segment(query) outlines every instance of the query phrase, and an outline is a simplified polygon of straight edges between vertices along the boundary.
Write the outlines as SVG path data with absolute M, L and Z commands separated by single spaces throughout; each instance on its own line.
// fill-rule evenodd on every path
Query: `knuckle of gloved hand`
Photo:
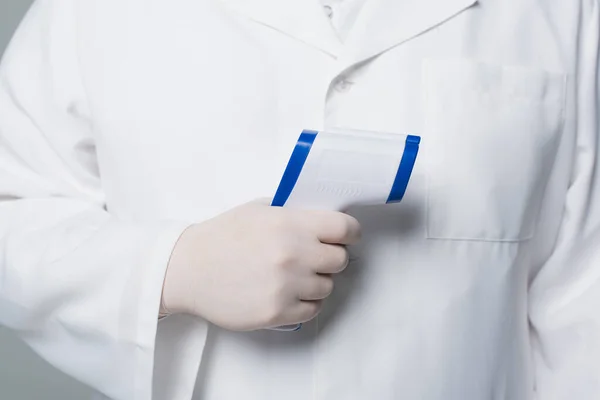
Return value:
M 293 244 L 283 241 L 276 244 L 277 246 L 273 253 L 273 264 L 277 269 L 281 269 L 285 270 L 293 268 L 296 264 L 298 260 L 298 255 L 297 255 Z
M 262 317 L 262 321 L 265 326 L 274 326 L 279 324 L 282 320 L 285 313 L 285 308 L 282 302 L 276 301 L 270 301 L 264 309 L 263 315 Z
M 264 287 L 264 297 L 269 308 L 276 307 L 281 307 L 281 304 L 285 304 L 290 295 L 290 284 L 289 279 L 286 279 L 286 274 L 283 272 L 274 271 Z
M 334 252 L 333 260 L 335 268 L 334 268 L 336 272 L 341 272 L 345 270 L 348 264 L 349 258 L 348 252 L 346 248 L 339 246 Z
M 345 243 L 352 234 L 352 228 L 346 217 L 340 214 L 332 222 L 332 226 L 331 228 L 334 235 L 334 238 L 337 243 Z
M 357 242 L 360 240 L 362 236 L 362 227 L 360 223 L 356 218 L 349 216 L 350 220 L 349 221 L 351 225 L 353 236 Z
M 317 272 L 332 274 L 341 272 L 345 269 L 348 259 L 347 251 L 344 246 L 340 245 L 330 245 L 322 252 L 321 263 L 323 269 Z
M 353 244 L 359 240 L 361 235 L 361 230 L 360 223 L 353 217 L 345 214 L 344 223 L 345 226 L 344 231 L 344 238 L 345 242 L 349 244 Z

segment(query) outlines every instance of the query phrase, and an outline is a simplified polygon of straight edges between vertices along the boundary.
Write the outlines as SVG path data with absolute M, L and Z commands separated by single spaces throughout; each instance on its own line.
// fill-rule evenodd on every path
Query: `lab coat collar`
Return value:
M 345 45 L 344 52 L 340 58 L 340 63 L 347 67 L 365 61 L 414 38 L 427 31 L 446 22 L 476 4 L 479 0 L 367 0 L 353 29 L 350 33 Z
M 315 47 L 340 60 L 340 63 L 347 67 L 378 55 L 450 19 L 478 2 L 478 0 L 370 0 L 366 1 L 355 25 L 344 44 L 342 43 L 324 12 L 321 1 L 317 0 L 222 0 L 234 10 L 261 24 L 272 28 Z
M 233 10 L 259 23 L 274 29 L 319 49 L 334 57 L 338 56 L 342 48 L 342 44 L 325 13 L 320 0 L 221 0 Z

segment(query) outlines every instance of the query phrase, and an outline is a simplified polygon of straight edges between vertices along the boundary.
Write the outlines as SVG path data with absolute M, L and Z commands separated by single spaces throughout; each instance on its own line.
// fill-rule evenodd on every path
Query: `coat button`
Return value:
M 349 91 L 352 85 L 352 82 L 343 77 L 338 79 L 336 83 L 334 85 L 335 90 L 339 92 L 345 92 Z
M 331 6 L 327 5 L 323 6 L 325 13 L 327 16 L 327 17 L 331 19 L 333 16 L 333 10 Z

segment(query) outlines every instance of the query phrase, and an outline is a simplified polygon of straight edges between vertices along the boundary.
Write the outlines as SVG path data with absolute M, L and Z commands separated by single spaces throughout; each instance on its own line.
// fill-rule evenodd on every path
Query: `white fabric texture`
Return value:
M 38 0 L 6 52 L 0 68 L 0 323 L 14 330 L 50 363 L 117 400 L 328 400 L 332 399 L 513 400 L 600 399 L 600 244 L 599 79 L 600 7 L 597 0 L 526 2 L 519 0 L 381 0 L 365 2 L 347 37 L 342 42 L 319 2 L 268 0 L 101 0 Z M 255 198 L 272 196 L 300 131 L 331 127 L 419 135 L 424 139 L 408 191 L 402 204 L 349 210 L 363 225 L 363 241 L 350 249 L 353 261 L 340 278 L 318 321 L 293 334 L 263 331 L 244 333 L 222 330 L 196 318 L 175 314 L 156 325 L 163 274 L 173 245 L 186 225 L 208 219 Z

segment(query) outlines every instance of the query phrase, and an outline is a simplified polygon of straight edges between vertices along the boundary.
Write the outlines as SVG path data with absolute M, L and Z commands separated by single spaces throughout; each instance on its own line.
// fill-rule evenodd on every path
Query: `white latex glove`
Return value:
M 205 222 L 192 226 L 184 232 L 174 250 L 167 271 L 163 292 L 163 313 L 187 313 L 199 316 L 225 329 L 240 331 L 248 331 L 307 322 L 318 315 L 322 301 L 330 295 L 334 287 L 332 275 L 343 271 L 348 264 L 348 255 L 345 245 L 355 244 L 360 236 L 360 226 L 356 219 L 343 213 L 328 211 L 303 211 L 269 206 L 263 202 L 253 202 L 234 209 Z

